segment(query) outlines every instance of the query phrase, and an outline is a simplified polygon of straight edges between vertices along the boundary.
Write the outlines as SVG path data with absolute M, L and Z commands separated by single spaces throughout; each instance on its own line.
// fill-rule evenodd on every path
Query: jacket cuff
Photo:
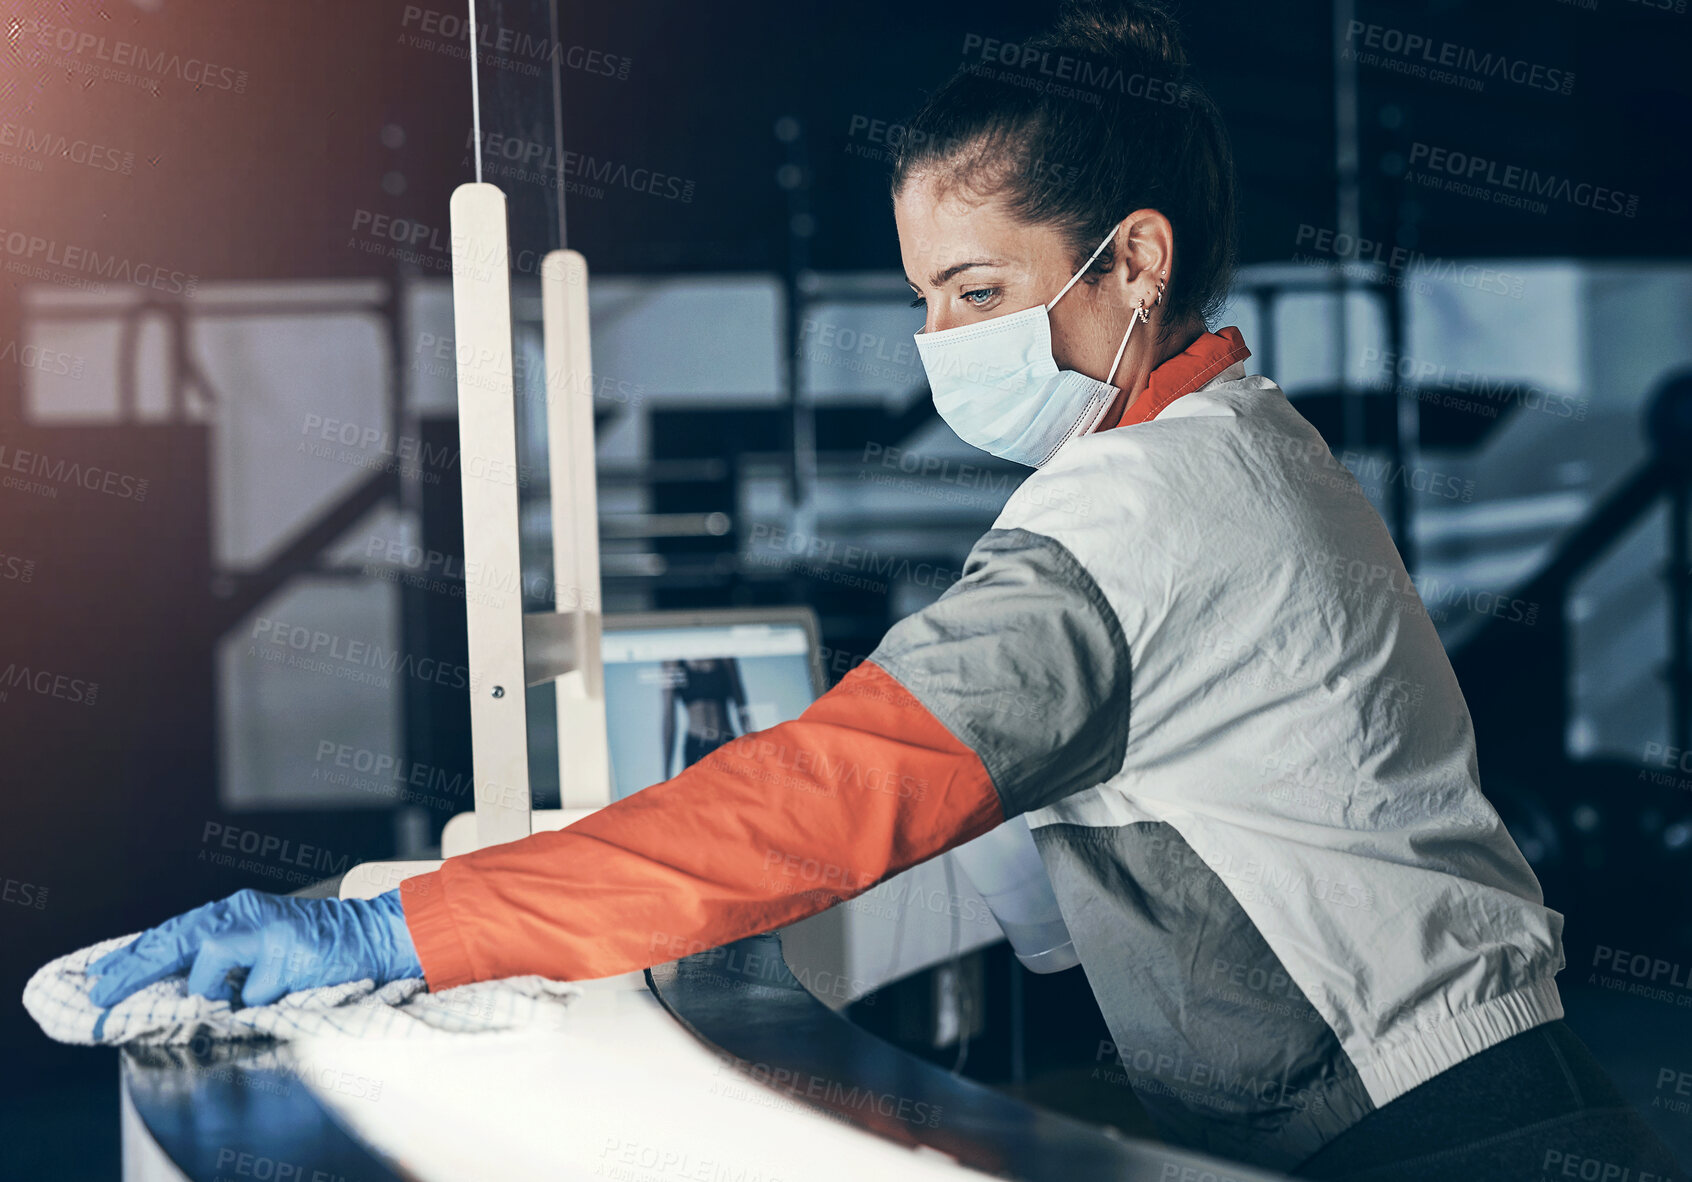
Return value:
M 446 898 L 444 881 L 440 870 L 403 880 L 399 889 L 406 922 L 429 989 L 436 992 L 472 982 L 477 979 L 466 947 L 462 940 Z

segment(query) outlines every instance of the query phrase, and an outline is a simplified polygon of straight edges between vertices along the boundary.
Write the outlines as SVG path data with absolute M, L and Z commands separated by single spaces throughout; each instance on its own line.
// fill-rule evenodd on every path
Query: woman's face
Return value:
M 995 198 L 974 198 L 955 186 L 938 186 L 928 173 L 913 175 L 895 200 L 894 209 L 906 277 L 918 305 L 925 308 L 924 332 L 938 332 L 1051 302 L 1072 276 L 1078 262 L 1055 228 L 1018 222 Z M 1122 386 L 1122 377 L 1137 370 L 1131 359 L 1152 335 L 1135 333 L 1129 354 L 1115 376 L 1107 374 L 1139 298 L 1122 262 L 1124 234 L 1119 228 L 1112 272 L 1078 281 L 1049 312 L 1052 351 L 1058 366 Z

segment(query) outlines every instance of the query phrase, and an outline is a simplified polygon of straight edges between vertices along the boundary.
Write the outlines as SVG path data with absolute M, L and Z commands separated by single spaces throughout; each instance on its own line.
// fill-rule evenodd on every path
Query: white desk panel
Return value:
M 928 1179 L 986 1177 L 932 1150 L 908 1150 L 831 1118 L 764 1086 L 713 1054 L 663 1010 L 638 973 L 586 984 L 586 994 L 572 1002 L 568 1029 L 540 1034 L 508 1033 L 393 1042 L 322 1039 L 296 1044 L 296 1055 L 319 1100 L 354 1134 L 423 1182 L 489 1177 L 550 1182 L 589 1178 L 687 1182 L 862 1182 L 866 1178 Z

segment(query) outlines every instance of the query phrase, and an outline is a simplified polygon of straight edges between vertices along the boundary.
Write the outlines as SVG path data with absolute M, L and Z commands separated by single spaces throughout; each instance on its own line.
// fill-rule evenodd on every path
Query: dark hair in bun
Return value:
M 1020 44 L 967 38 L 968 60 L 909 121 L 894 163 L 892 187 L 896 196 L 914 172 L 935 172 L 944 182 L 1002 200 L 1015 215 L 1032 224 L 1051 225 L 1064 234 L 1079 265 L 1120 219 L 1139 207 L 1157 209 L 1173 224 L 1176 254 L 1166 294 L 1166 326 L 1181 323 L 1191 314 L 1215 315 L 1226 295 L 1236 257 L 1235 186 L 1232 158 L 1219 112 L 1202 90 L 1188 80 L 1188 61 L 1174 19 L 1160 4 L 1099 0 L 1070 0 L 1052 27 Z M 1109 272 L 1115 248 L 1106 247 L 1091 271 Z

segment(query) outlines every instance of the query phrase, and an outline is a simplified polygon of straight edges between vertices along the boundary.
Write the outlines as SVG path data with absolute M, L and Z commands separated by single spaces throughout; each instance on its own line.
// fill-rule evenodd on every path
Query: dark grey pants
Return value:
M 1568 1178 L 1635 1182 L 1686 1182 L 1686 1174 L 1640 1115 L 1629 1106 L 1588 1049 L 1564 1022 L 1557 1020 L 1511 1038 L 1468 1059 L 1371 1113 L 1291 1172 L 1295 1177 L 1358 1182 L 1538 1182 Z

